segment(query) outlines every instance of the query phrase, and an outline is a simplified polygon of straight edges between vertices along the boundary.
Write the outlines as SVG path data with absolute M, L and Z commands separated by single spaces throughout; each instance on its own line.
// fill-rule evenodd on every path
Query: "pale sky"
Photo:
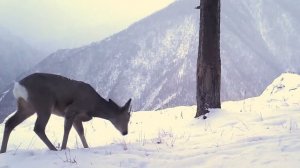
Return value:
M 77 47 L 94 41 L 98 41 L 129 26 L 131 24 L 167 6 L 175 0 L 0 0 L 0 26 L 10 31 L 11 33 L 21 37 L 35 47 L 39 48 L 43 48 L 47 47 L 48 49 Z

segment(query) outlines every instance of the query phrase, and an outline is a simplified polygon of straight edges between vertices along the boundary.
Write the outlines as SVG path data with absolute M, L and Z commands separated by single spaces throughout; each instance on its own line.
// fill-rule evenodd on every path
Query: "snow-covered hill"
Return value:
M 39 52 L 34 49 L 21 39 L 11 34 L 11 33 L 0 26 L 0 92 L 2 93 L 9 85 L 12 82 L 22 73 L 25 71 L 27 71 L 40 61 L 42 57 Z
M 68 50 L 61 50 L 52 54 L 29 72 L 47 72 L 59 74 L 75 79 L 82 80 L 93 85 L 103 97 L 114 99 L 122 105 L 129 97 L 133 98 L 133 109 L 138 110 L 158 109 L 180 105 L 195 105 L 195 77 L 198 43 L 199 11 L 193 8 L 198 5 L 199 0 L 178 0 L 166 8 L 134 24 L 127 29 L 104 40 L 90 45 Z M 300 20 L 300 13 L 296 6 L 300 6 L 300 1 L 290 0 L 245 0 L 241 1 L 231 0 L 226 0 L 222 2 L 221 25 L 222 87 L 222 100 L 236 100 L 259 95 L 268 84 L 280 74 L 287 71 L 300 72 Z M 7 114 L 15 109 L 11 93 L 8 93 L 1 103 L 2 109 L 2 114 Z
M 73 129 L 70 135 L 69 147 L 67 151 L 50 152 L 33 131 L 34 116 L 24 122 L 12 132 L 7 153 L 0 154 L 0 167 L 33 167 L 52 167 L 126 167 L 135 167 L 139 168 L 154 167 L 239 167 L 267 167 L 274 168 L 284 167 L 297 168 L 300 163 L 300 131 L 299 127 L 300 121 L 300 76 L 295 74 L 283 74 L 274 81 L 264 92 L 261 96 L 236 102 L 224 102 L 221 109 L 214 109 L 208 115 L 208 120 L 194 119 L 196 106 L 177 107 L 156 111 L 133 112 L 129 127 L 129 133 L 126 137 L 122 137 L 109 122 L 101 119 L 95 119 L 85 124 L 87 140 L 91 147 L 83 150 L 80 140 Z M 58 147 L 62 139 L 63 129 L 63 118 L 52 116 L 48 125 L 46 132 L 52 142 Z M 2 138 L 3 125 L 0 125 L 0 135 Z

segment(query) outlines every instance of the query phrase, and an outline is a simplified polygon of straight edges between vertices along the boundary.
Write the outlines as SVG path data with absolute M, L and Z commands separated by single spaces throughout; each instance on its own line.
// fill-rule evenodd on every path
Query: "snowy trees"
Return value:
M 209 112 L 207 108 L 220 108 L 220 92 L 221 70 L 220 47 L 220 0 L 200 0 L 200 6 L 196 8 L 200 10 L 200 21 L 199 44 L 198 52 L 197 69 L 197 93 L 196 97 L 197 101 L 197 112 L 195 117 L 200 117 L 198 116 L 204 115 Z

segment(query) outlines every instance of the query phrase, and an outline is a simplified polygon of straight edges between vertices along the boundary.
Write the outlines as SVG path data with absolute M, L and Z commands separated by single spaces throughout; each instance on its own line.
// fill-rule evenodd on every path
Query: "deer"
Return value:
M 89 148 L 85 136 L 82 122 L 90 121 L 94 117 L 101 118 L 110 121 L 115 128 L 124 136 L 128 134 L 128 124 L 130 119 L 131 103 L 131 98 L 126 102 L 124 106 L 120 106 L 111 99 L 107 100 L 101 97 L 91 85 L 83 82 L 70 79 L 56 74 L 40 73 L 34 73 L 15 83 L 13 91 L 13 94 L 17 101 L 17 110 L 5 123 L 4 131 L 1 149 L 0 153 L 5 153 L 7 149 L 7 146 L 10 134 L 15 127 L 31 116 L 36 113 L 37 117 L 34 127 L 34 131 L 38 136 L 50 150 L 57 151 L 56 147 L 52 144 L 45 133 L 45 129 L 49 119 L 52 114 L 64 117 L 64 126 L 63 139 L 61 145 L 61 150 L 66 150 L 69 133 L 72 127 L 73 126 L 78 134 L 84 148 Z

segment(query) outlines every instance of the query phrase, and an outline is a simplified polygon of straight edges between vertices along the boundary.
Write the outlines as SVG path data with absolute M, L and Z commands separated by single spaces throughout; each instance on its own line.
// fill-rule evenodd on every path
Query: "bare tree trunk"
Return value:
M 199 44 L 197 66 L 197 112 L 195 117 L 200 117 L 198 116 L 204 115 L 209 112 L 207 108 L 220 108 L 220 94 L 221 72 L 220 45 L 220 0 L 200 0 L 200 21 Z

